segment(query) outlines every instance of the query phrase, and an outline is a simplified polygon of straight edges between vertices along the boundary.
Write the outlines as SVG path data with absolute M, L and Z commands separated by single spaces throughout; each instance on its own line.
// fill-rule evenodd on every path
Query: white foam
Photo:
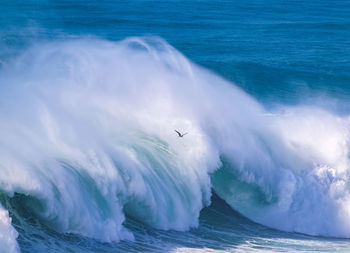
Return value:
M 349 179 L 349 118 L 337 116 L 319 109 L 299 106 L 294 108 L 289 108 L 289 115 L 277 116 L 272 118 L 263 116 L 255 126 L 245 128 L 246 133 L 235 140 L 240 144 L 233 144 L 225 147 L 227 156 L 232 166 L 227 169 L 232 177 L 232 184 L 216 185 L 215 189 L 233 208 L 255 221 L 281 230 L 292 231 L 316 235 L 344 237 L 350 237 L 349 208 L 350 204 Z
M 350 195 L 348 191 L 349 151 L 348 146 L 349 119 L 315 108 L 306 107 L 286 108 L 287 114 L 270 116 L 258 102 L 232 84 L 193 64 L 165 42 L 159 39 L 131 38 L 117 43 L 95 40 L 81 40 L 35 46 L 1 70 L 0 98 L 0 189 L 10 196 L 19 193 L 27 197 L 22 204 L 44 223 L 58 231 L 76 233 L 106 241 L 134 238 L 123 226 L 126 213 L 151 226 L 162 229 L 186 230 L 197 225 L 200 210 L 210 202 L 211 188 L 211 174 L 221 166 L 220 157 L 231 165 L 224 167 L 228 175 L 225 180 L 214 182 L 214 188 L 233 208 L 255 221 L 284 230 L 315 234 L 350 237 Z M 176 136 L 175 129 L 190 133 L 183 138 Z
M 9 216 L 7 211 L 3 209 L 1 205 L 0 206 L 0 252 L 9 253 L 11 253 L 20 252 L 19 247 L 16 240 L 18 236 L 18 234 L 16 230 L 12 227 L 11 223 L 11 219 Z
M 194 80 L 190 63 L 182 56 L 163 41 L 155 41 L 156 45 L 144 47 L 147 43 L 140 39 L 134 38 L 118 43 L 98 41 L 72 41 L 64 43 L 41 45 L 30 50 L 2 72 L 1 96 L 0 105 L 6 111 L 0 111 L 0 129 L 2 141 L 0 145 L 0 188 L 10 196 L 19 193 L 29 197 L 22 204 L 47 225 L 57 231 L 76 233 L 106 241 L 117 241 L 121 239 L 132 239 L 132 234 L 123 228 L 124 212 L 154 227 L 165 229 L 186 230 L 197 225 L 200 210 L 210 202 L 211 188 L 208 172 L 220 166 L 218 155 L 201 131 L 198 121 L 193 120 L 193 110 L 182 104 L 183 94 L 188 89 L 193 90 L 197 84 Z M 185 138 L 179 139 L 173 129 L 190 132 Z

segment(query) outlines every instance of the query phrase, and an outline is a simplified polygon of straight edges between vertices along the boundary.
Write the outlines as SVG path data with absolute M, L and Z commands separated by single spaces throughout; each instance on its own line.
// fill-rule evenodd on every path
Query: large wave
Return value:
M 349 158 L 349 117 L 341 117 L 317 108 L 298 106 L 276 114 L 269 113 L 254 99 L 233 84 L 194 64 L 160 38 L 129 38 L 120 42 L 110 42 L 98 40 L 79 40 L 41 44 L 33 47 L 17 58 L 3 65 L 0 76 L 0 191 L 4 199 L 18 199 L 16 208 L 22 208 L 49 227 L 61 233 L 75 233 L 108 242 L 134 238 L 132 233 L 123 227 L 126 214 L 148 225 L 160 229 L 186 230 L 197 226 L 200 210 L 210 204 L 211 188 L 234 209 L 256 222 L 279 229 L 318 235 L 350 237 L 350 196 L 348 184 Z M 178 138 L 173 129 L 189 132 L 184 138 Z

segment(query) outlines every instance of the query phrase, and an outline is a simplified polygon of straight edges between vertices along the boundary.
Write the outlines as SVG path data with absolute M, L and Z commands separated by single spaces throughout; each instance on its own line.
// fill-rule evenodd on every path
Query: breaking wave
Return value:
M 212 189 L 234 209 L 253 221 L 281 230 L 328 236 L 350 237 L 349 146 L 349 117 L 337 115 L 316 107 L 304 106 L 288 107 L 277 113 L 268 112 L 253 98 L 231 83 L 192 63 L 160 38 L 138 38 L 134 37 L 118 42 L 95 40 L 77 40 L 36 45 L 15 59 L 4 63 L 0 73 L 0 198 L 3 206 L 9 210 L 22 209 L 50 228 L 61 233 L 74 233 L 107 242 L 133 239 L 133 234 L 123 226 L 125 214 L 154 228 L 183 231 L 197 226 L 200 210 L 209 205 Z M 7 240 L 18 251 L 16 241 L 17 233 L 11 226 L 7 211 L 0 210 L 0 242 Z M 176 136 L 175 129 L 189 133 L 183 139 Z M 11 234 L 11 238 L 3 237 Z

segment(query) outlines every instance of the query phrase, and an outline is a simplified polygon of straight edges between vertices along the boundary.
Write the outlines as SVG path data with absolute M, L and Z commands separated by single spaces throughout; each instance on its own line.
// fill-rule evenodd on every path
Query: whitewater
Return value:
M 191 231 L 199 226 L 200 212 L 210 205 L 213 192 L 236 212 L 254 222 L 278 230 L 309 235 L 346 238 L 350 238 L 349 143 L 350 117 L 311 105 L 280 106 L 277 110 L 267 109 L 255 99 L 233 84 L 208 70 L 195 64 L 159 37 L 130 37 L 118 42 L 90 38 L 36 43 L 15 58 L 1 64 L 0 81 L 0 252 L 21 252 L 17 240 L 20 231 L 26 231 L 28 224 L 38 224 L 59 235 L 75 235 L 107 243 L 117 243 L 121 241 L 135 241 L 135 231 L 124 225 L 127 217 L 148 227 L 162 231 Z M 175 129 L 189 133 L 181 139 L 176 135 Z M 16 219 L 16 227 L 11 223 Z

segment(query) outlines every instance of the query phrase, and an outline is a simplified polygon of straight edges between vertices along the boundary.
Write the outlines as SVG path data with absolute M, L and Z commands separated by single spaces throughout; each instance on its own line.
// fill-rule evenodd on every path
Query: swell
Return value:
M 41 44 L 33 47 L 19 57 L 5 64 L 0 73 L 0 162 L 0 188 L 3 196 L 15 200 L 20 198 L 21 207 L 47 227 L 59 233 L 72 233 L 108 242 L 133 239 L 133 234 L 124 225 L 126 215 L 156 229 L 184 231 L 198 226 L 200 211 L 210 204 L 211 188 L 235 210 L 254 221 L 278 229 L 318 235 L 350 237 L 348 176 L 349 164 L 349 119 L 316 107 L 306 106 L 287 107 L 278 112 L 268 112 L 254 99 L 233 84 L 192 63 L 160 38 L 129 38 L 118 43 L 96 40 L 81 40 Z M 184 138 L 178 138 L 173 129 L 189 132 Z

